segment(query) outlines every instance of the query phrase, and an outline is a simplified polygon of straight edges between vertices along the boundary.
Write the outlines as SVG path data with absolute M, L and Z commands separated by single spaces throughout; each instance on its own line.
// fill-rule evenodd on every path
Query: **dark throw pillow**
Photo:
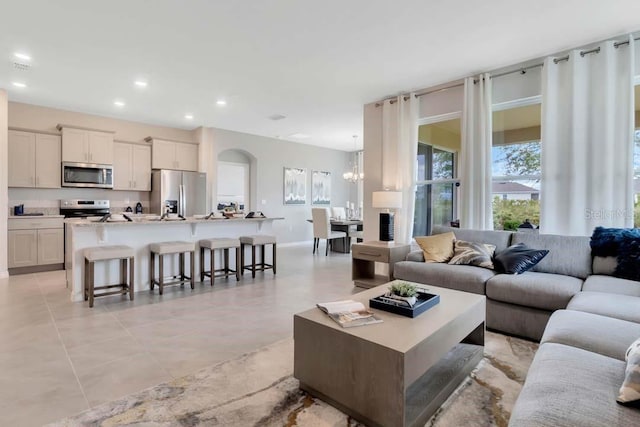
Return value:
M 549 252 L 548 250 L 529 249 L 524 243 L 517 243 L 498 253 L 494 258 L 494 263 L 497 271 L 502 273 L 511 274 L 520 274 L 526 272 L 540 262 Z
M 631 238 L 623 240 L 619 245 L 618 256 L 617 258 L 618 262 L 617 266 L 614 272 L 615 277 L 637 281 L 640 281 L 640 237 L 638 238 Z
M 590 243 L 592 250 L 592 255 L 604 257 L 619 255 L 620 245 L 625 241 L 631 239 L 640 239 L 640 229 L 634 228 L 612 228 L 596 227 L 593 232 Z

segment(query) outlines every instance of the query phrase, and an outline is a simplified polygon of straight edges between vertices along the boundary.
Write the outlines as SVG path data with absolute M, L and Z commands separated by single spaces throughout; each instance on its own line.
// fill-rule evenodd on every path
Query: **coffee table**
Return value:
M 294 376 L 300 380 L 300 388 L 329 403 L 369 426 L 412 426 L 423 425 L 479 362 L 483 358 L 485 321 L 485 296 L 431 286 L 420 285 L 440 296 L 440 303 L 416 318 L 410 318 L 379 310 L 372 309 L 384 323 L 344 329 L 317 308 L 294 315 Z M 360 301 L 368 307 L 369 299 L 383 294 L 389 287 L 385 284 L 345 298 Z

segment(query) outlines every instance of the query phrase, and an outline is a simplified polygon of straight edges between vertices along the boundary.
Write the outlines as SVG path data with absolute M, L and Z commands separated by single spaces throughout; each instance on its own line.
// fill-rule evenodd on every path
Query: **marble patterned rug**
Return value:
M 198 372 L 91 409 L 73 417 L 51 424 L 56 427 L 87 426 L 191 427 L 197 426 L 361 426 L 361 424 L 329 405 L 300 391 L 297 380 L 292 377 L 293 363 L 293 339 L 287 339 L 234 359 L 204 369 Z M 507 426 L 511 410 L 518 395 L 538 345 L 528 341 L 488 332 L 485 341 L 485 357 L 474 371 L 457 389 L 426 425 L 430 427 L 469 426 Z

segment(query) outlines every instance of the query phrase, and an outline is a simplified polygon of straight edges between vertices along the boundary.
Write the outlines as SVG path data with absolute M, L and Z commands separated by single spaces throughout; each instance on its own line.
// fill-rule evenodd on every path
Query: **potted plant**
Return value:
M 394 282 L 389 288 L 388 297 L 395 299 L 404 301 L 412 307 L 416 302 L 417 289 L 416 285 L 406 282 Z

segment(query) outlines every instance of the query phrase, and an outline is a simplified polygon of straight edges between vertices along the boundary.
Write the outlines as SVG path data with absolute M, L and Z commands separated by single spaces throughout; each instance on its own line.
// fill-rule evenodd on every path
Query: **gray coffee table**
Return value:
M 294 376 L 299 379 L 301 388 L 338 408 L 369 426 L 415 426 L 424 424 L 483 357 L 484 344 L 485 296 L 426 285 L 432 294 L 440 294 L 440 303 L 414 319 L 378 310 L 372 310 L 385 322 L 354 328 L 343 329 L 317 308 L 296 314 L 294 318 L 295 353 L 294 358 Z M 389 285 L 382 285 L 345 298 L 363 302 L 367 308 L 369 299 L 384 293 Z

